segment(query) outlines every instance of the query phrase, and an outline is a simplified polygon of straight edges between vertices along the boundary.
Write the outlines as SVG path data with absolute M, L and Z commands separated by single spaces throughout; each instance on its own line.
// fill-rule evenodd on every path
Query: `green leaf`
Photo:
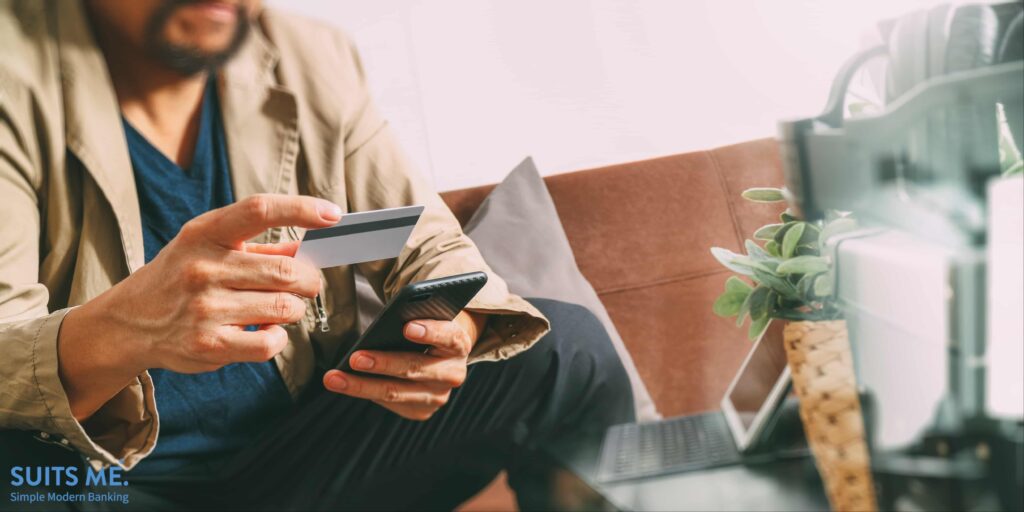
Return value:
M 742 197 L 753 202 L 770 203 L 786 201 L 783 191 L 778 188 L 751 188 L 742 192 Z
M 799 299 L 796 287 L 785 279 L 770 273 L 765 272 L 758 270 L 754 270 L 755 278 L 765 285 L 769 287 L 779 295 L 790 298 Z
M 726 292 L 719 296 L 713 305 L 713 312 L 717 315 L 723 317 L 730 317 L 738 313 L 741 305 L 746 298 L 746 294 L 730 293 Z
M 749 309 L 749 313 L 752 320 L 756 321 L 768 315 L 771 309 L 774 299 L 774 294 L 771 289 L 764 285 L 760 285 L 751 292 Z
M 815 295 L 822 297 L 832 296 L 833 290 L 833 276 L 829 273 L 828 273 L 817 276 L 813 287 Z
M 773 240 L 778 244 L 780 248 L 785 235 L 799 221 L 785 223 L 773 236 Z
M 806 228 L 806 223 L 800 222 L 794 224 L 792 228 L 788 229 L 785 234 L 781 246 L 781 254 L 783 258 L 791 258 L 796 247 L 801 239 Z
M 1007 168 L 1003 173 L 1003 177 L 1009 177 L 1021 174 L 1024 174 L 1024 160 L 1019 160 Z
M 998 144 L 1000 159 L 1000 165 L 1003 170 L 1002 175 L 1006 177 L 1012 176 L 1024 173 L 1024 159 L 1022 159 L 1020 148 L 1017 148 L 1010 126 L 1006 119 L 1004 106 L 1000 105 L 997 115 L 999 127 L 999 140 Z
M 794 256 L 816 256 L 821 255 L 817 247 L 804 245 L 798 245 L 794 252 Z
M 770 317 L 766 316 L 756 321 L 752 321 L 748 331 L 748 338 L 753 341 L 760 337 L 767 327 L 771 319 Z
M 751 240 L 745 240 L 745 247 L 750 258 L 756 261 L 762 262 L 769 261 L 774 259 L 771 255 Z
M 745 267 L 749 269 L 752 275 L 753 269 L 758 269 L 763 271 L 772 272 L 773 270 L 764 263 L 755 260 L 747 256 L 739 256 L 733 259 L 733 264 L 741 267 Z
M 796 286 L 797 289 L 801 297 L 804 302 L 810 302 L 815 299 L 813 287 L 816 274 L 806 274 L 801 277 Z
M 730 276 L 725 283 L 725 287 L 726 293 L 742 293 L 744 296 L 750 293 L 752 287 L 747 283 L 741 279 L 735 276 Z
M 849 217 L 840 217 L 828 223 L 823 227 L 819 236 L 819 246 L 821 250 L 824 250 L 825 245 L 831 237 L 846 232 L 850 231 L 856 228 L 857 224 L 855 220 Z
M 735 260 L 741 256 L 726 249 L 717 247 L 712 247 L 710 251 L 717 261 L 730 270 L 739 274 L 749 276 L 753 276 L 753 270 L 747 266 L 742 266 L 735 263 Z
M 816 225 L 812 223 L 804 222 L 805 229 L 800 238 L 797 244 L 797 247 L 808 247 L 817 250 L 817 244 L 821 231 L 821 229 Z
M 777 269 L 777 273 L 782 275 L 797 274 L 815 274 L 827 271 L 830 267 L 829 261 L 826 258 L 818 256 L 798 256 L 781 263 Z
M 739 314 L 741 310 L 741 305 L 745 303 L 752 290 L 751 286 L 741 279 L 735 276 L 730 276 L 725 283 L 725 291 L 718 297 L 713 305 L 713 311 L 716 315 L 727 317 Z
M 745 317 L 748 316 L 750 305 L 750 297 L 754 294 L 748 293 L 746 297 L 740 306 L 740 308 L 736 315 L 736 326 L 739 327 L 743 324 Z
M 768 240 L 770 241 L 765 242 L 764 249 L 771 255 L 775 257 L 781 257 L 780 251 L 779 244 L 773 240 Z
M 784 224 L 779 223 L 777 224 L 769 224 L 764 226 L 760 228 L 753 234 L 753 238 L 759 240 L 772 240 L 775 234 L 781 229 Z
M 793 215 L 791 211 L 788 209 L 780 214 L 780 218 L 783 223 L 788 223 L 793 222 L 801 220 Z

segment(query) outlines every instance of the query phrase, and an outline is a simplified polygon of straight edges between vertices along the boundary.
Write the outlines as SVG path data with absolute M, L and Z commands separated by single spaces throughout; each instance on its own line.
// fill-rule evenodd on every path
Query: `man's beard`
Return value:
M 222 50 L 214 52 L 205 52 L 192 47 L 177 45 L 167 40 L 164 35 L 165 28 L 173 12 L 181 6 L 196 2 L 199 0 L 170 0 L 165 2 L 155 11 L 147 22 L 144 43 L 147 52 L 171 69 L 185 76 L 191 76 L 204 71 L 214 71 L 234 55 L 244 42 L 250 32 L 250 21 L 245 8 L 239 4 L 237 14 L 235 31 L 228 46 Z

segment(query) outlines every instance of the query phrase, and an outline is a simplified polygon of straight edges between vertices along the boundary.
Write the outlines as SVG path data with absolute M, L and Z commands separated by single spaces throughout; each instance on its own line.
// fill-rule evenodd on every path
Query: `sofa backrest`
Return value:
M 737 251 L 760 225 L 777 221 L 781 206 L 750 203 L 739 196 L 746 187 L 782 185 L 782 171 L 775 140 L 763 139 L 710 150 L 551 176 L 545 178 L 580 269 L 596 290 L 620 332 L 662 414 L 673 415 L 715 409 L 730 380 L 750 346 L 745 329 L 737 328 L 732 320 L 716 317 L 710 310 L 729 273 L 710 256 L 709 247 L 718 246 Z M 494 186 L 492 185 L 441 194 L 461 222 L 465 223 Z

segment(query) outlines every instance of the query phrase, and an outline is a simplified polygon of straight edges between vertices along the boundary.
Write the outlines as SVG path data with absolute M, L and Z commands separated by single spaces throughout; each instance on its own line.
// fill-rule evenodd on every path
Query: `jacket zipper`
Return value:
M 315 296 L 316 315 L 315 324 L 320 326 L 320 332 L 325 333 L 330 331 L 328 320 L 322 297 L 323 293 L 323 285 L 321 288 L 321 292 Z
M 326 309 L 324 305 L 322 297 L 325 287 L 323 280 L 321 278 L 321 284 L 320 293 L 315 296 L 314 299 L 316 311 L 314 322 L 314 326 L 319 326 L 320 332 L 326 333 L 330 331 Z M 293 240 L 301 240 L 293 226 L 288 226 L 287 229 Z

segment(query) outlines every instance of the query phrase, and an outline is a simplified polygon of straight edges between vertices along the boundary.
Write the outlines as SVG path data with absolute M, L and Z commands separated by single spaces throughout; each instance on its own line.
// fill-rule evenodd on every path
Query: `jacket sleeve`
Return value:
M 39 202 L 45 186 L 38 152 L 31 137 L 35 132 L 16 129 L 15 119 L 26 119 L 17 108 L 22 102 L 2 101 L 0 105 L 0 384 L 0 428 L 32 431 L 40 441 L 54 443 L 81 453 L 94 464 L 115 464 L 128 468 L 152 449 L 156 436 L 156 422 L 152 383 L 146 374 L 113 398 L 84 424 L 74 418 L 59 375 L 58 336 L 62 321 L 71 308 L 49 310 L 49 291 L 39 280 L 42 210 Z
M 467 310 L 491 315 L 487 327 L 470 356 L 470 362 L 505 359 L 527 349 L 550 329 L 548 320 L 528 302 L 510 293 L 504 280 L 491 270 L 470 238 L 464 234 L 457 220 L 441 198 L 407 161 L 385 121 L 375 108 L 366 85 L 359 59 L 353 46 L 339 33 L 340 52 L 359 79 L 353 100 L 359 106 L 345 127 L 345 178 L 350 211 L 362 211 L 410 205 L 423 205 L 425 209 L 406 245 L 397 259 L 359 264 L 359 270 L 373 286 L 379 296 L 389 298 L 408 283 L 480 270 L 488 274 L 487 284 L 467 306 Z

